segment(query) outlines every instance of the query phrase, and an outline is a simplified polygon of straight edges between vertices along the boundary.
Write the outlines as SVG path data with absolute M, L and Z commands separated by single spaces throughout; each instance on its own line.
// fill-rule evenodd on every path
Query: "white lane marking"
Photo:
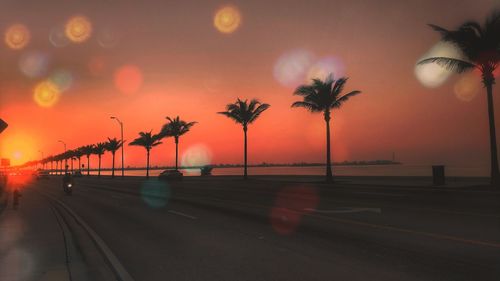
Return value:
M 339 208 L 336 210 L 320 210 L 308 208 L 303 209 L 306 211 L 310 211 L 319 213 L 323 213 L 327 214 L 332 213 L 347 213 L 364 212 L 368 212 L 381 213 L 381 208 L 356 208 L 347 207 L 343 208 Z
M 172 210 L 168 210 L 168 213 L 174 214 L 176 215 L 185 217 L 191 219 L 195 220 L 198 218 L 194 216 L 193 216 L 180 212 L 179 212 Z

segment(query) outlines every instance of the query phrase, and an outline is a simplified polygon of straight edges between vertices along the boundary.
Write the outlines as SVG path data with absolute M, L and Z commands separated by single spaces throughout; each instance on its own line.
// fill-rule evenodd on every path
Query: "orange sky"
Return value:
M 302 109 L 290 109 L 291 103 L 298 99 L 291 94 L 298 81 L 284 86 L 276 75 L 276 65 L 285 54 L 310 53 L 312 64 L 333 57 L 339 62 L 334 71 L 350 77 L 346 90 L 361 90 L 363 94 L 351 99 L 333 116 L 333 161 L 353 160 L 390 159 L 393 151 L 399 160 L 408 163 L 482 166 L 488 164 L 488 141 L 486 99 L 483 89 L 479 87 L 477 96 L 466 103 L 453 94 L 461 76 L 453 76 L 439 87 L 426 89 L 414 76 L 414 63 L 438 41 L 438 37 L 424 24 L 433 23 L 452 28 L 469 19 L 482 20 L 494 6 L 495 1 L 310 1 L 234 1 L 229 3 L 241 12 L 241 23 L 233 33 L 223 34 L 214 27 L 213 18 L 218 9 L 228 3 L 217 1 L 185 1 L 178 3 L 163 1 L 88 1 L 78 4 L 60 0 L 34 1 L 11 1 L 2 8 L 0 27 L 3 31 L 15 23 L 25 24 L 31 34 L 30 44 L 19 50 L 11 50 L 4 43 L 0 48 L 2 66 L 0 70 L 0 117 L 9 123 L 9 127 L 0 137 L 0 156 L 12 159 L 14 165 L 38 158 L 42 150 L 45 156 L 62 152 L 62 145 L 56 141 L 62 139 L 72 148 L 119 136 L 119 126 L 110 116 L 117 116 L 125 123 L 125 140 L 132 141 L 139 131 L 159 130 L 167 117 L 179 115 L 187 121 L 198 121 L 191 132 L 181 138 L 181 153 L 196 144 L 202 144 L 210 151 L 212 163 L 242 163 L 242 128 L 216 112 L 237 98 L 257 98 L 272 105 L 249 129 L 250 162 L 322 162 L 324 158 L 324 123 L 321 115 L 310 114 Z M 86 42 L 55 47 L 48 38 L 53 28 L 64 23 L 74 15 L 84 15 L 92 25 L 92 33 Z M 72 76 L 72 83 L 53 107 L 41 107 L 32 99 L 35 86 L 58 70 L 64 70 Z M 173 139 L 167 139 L 163 145 L 153 149 L 151 165 L 173 165 L 174 149 Z M 136 166 L 145 164 L 145 154 L 143 148 L 126 146 L 126 165 Z M 34 53 L 46 59 L 47 65 L 32 74 L 30 66 L 20 67 Z M 124 82 L 115 81 L 122 66 L 130 66 L 122 73 Z M 110 155 L 104 155 L 104 165 L 110 165 Z M 108 31 L 114 36 L 102 45 Z M 134 77 L 134 69 L 139 71 L 141 77 Z

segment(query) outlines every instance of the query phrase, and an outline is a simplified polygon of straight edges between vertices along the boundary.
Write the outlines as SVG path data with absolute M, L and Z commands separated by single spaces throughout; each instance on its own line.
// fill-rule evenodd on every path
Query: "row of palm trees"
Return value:
M 313 79 L 311 84 L 299 86 L 293 94 L 303 97 L 301 101 L 294 102 L 291 107 L 303 107 L 314 113 L 322 111 L 326 124 L 326 182 L 333 182 L 333 177 L 331 166 L 330 137 L 330 122 L 333 110 L 338 108 L 351 97 L 360 93 L 360 91 L 353 91 L 346 94 L 341 94 L 348 78 L 341 78 L 335 81 L 330 74 L 325 80 Z M 150 155 L 152 148 L 162 144 L 162 139 L 170 137 L 174 138 L 175 144 L 175 169 L 178 170 L 179 139 L 191 129 L 197 122 L 186 122 L 178 116 L 174 118 L 166 117 L 168 122 L 161 128 L 158 134 L 154 134 L 152 130 L 148 132 L 139 132 L 139 136 L 128 144 L 143 147 L 146 151 L 146 176 L 149 177 Z M 90 155 L 98 155 L 98 177 L 101 173 L 101 158 L 107 150 L 112 153 L 112 178 L 115 174 L 115 152 L 125 144 L 115 138 L 108 138 L 107 142 L 100 142 L 95 144 L 87 145 L 54 156 L 50 156 L 41 160 L 41 164 L 50 162 L 52 167 L 52 163 L 56 162 L 56 170 L 62 171 L 62 162 L 77 159 L 80 167 L 80 160 L 82 156 L 87 156 L 87 175 L 90 175 Z M 225 110 L 217 113 L 225 116 L 242 126 L 244 137 L 244 179 L 248 179 L 247 164 L 248 147 L 247 134 L 249 125 L 256 121 L 261 114 L 269 108 L 270 104 L 262 103 L 256 99 L 249 100 L 242 100 L 238 98 L 234 103 L 227 104 Z
M 32 161 L 24 164 L 23 166 L 31 166 L 39 164 L 45 165 L 50 163 L 50 168 L 60 174 L 69 169 L 74 170 L 73 164 L 73 160 L 78 160 L 78 167 L 83 167 L 81 164 L 81 157 L 86 156 L 87 160 L 87 175 L 90 175 L 90 159 L 91 155 L 98 155 L 98 176 L 101 176 L 101 160 L 103 155 L 107 152 L 112 153 L 112 177 L 115 177 L 115 153 L 124 145 L 125 141 L 118 140 L 117 138 L 108 138 L 107 141 L 94 144 L 85 145 L 72 150 L 68 150 L 63 153 L 56 155 L 47 157 L 38 161 Z M 162 143 L 161 139 L 170 137 L 174 138 L 176 147 L 175 151 L 176 157 L 175 169 L 178 170 L 178 149 L 180 137 L 189 131 L 192 126 L 197 122 L 188 122 L 181 120 L 179 116 L 174 118 L 167 117 L 168 122 L 162 126 L 159 134 L 154 134 L 151 132 L 140 132 L 138 137 L 128 144 L 131 145 L 145 147 L 147 154 L 147 177 L 149 177 L 149 164 L 150 152 L 152 148 Z M 69 159 L 71 166 L 66 164 Z

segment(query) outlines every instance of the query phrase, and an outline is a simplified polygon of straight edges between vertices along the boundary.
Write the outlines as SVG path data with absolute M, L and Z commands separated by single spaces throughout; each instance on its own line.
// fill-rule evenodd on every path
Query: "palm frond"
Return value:
M 430 57 L 432 58 L 423 59 L 416 64 L 421 65 L 429 63 L 436 63 L 441 66 L 450 71 L 453 71 L 458 73 L 462 73 L 472 69 L 476 67 L 476 65 L 470 62 L 465 61 L 460 59 L 443 57 Z

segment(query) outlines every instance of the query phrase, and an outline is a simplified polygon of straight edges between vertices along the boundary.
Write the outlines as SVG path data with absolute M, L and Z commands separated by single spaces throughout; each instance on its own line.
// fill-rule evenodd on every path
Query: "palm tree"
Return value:
M 98 177 L 100 177 L 101 167 L 101 159 L 106 150 L 106 143 L 102 142 L 98 142 L 98 143 L 94 145 L 93 155 L 94 154 L 98 155 Z
M 247 99 L 243 101 L 238 98 L 235 103 L 227 104 L 226 107 L 226 111 L 218 112 L 218 113 L 226 116 L 234 121 L 239 124 L 243 125 L 244 137 L 244 179 L 247 179 L 247 135 L 248 125 L 252 123 L 259 117 L 261 113 L 268 109 L 270 106 L 269 104 L 261 103 L 256 99 L 252 99 L 249 104 Z
M 180 120 L 179 116 L 174 118 L 166 117 L 169 122 L 163 126 L 160 134 L 161 138 L 170 136 L 174 137 L 175 141 L 176 148 L 175 153 L 176 158 L 175 159 L 175 170 L 178 170 L 178 149 L 179 137 L 183 135 L 189 131 L 191 127 L 195 125 L 198 122 L 187 122 L 183 120 Z
M 147 170 L 146 177 L 149 178 L 149 170 L 150 154 L 150 150 L 154 147 L 162 143 L 160 140 L 161 138 L 161 134 L 155 135 L 150 131 L 148 132 L 139 132 L 140 136 L 132 141 L 129 145 L 140 146 L 144 147 L 146 149 L 147 153 L 147 167 L 146 165 Z
M 114 178 L 115 164 L 115 154 L 118 149 L 123 145 L 123 142 L 120 140 L 115 139 L 117 138 L 112 138 L 112 139 L 108 137 L 108 140 L 106 144 L 106 150 L 111 152 L 112 154 L 112 178 Z
M 292 107 L 302 107 L 307 109 L 311 112 L 316 113 L 322 112 L 326 123 L 326 182 L 333 182 L 333 179 L 331 163 L 330 140 L 330 130 L 331 110 L 339 108 L 351 97 L 361 93 L 360 91 L 354 91 L 341 95 L 343 89 L 348 79 L 344 77 L 334 81 L 332 74 L 329 74 L 324 81 L 317 79 L 312 79 L 312 83 L 309 85 L 301 85 L 295 90 L 294 94 L 303 97 L 302 101 L 293 102 Z
M 500 185 L 500 177 L 498 161 L 493 100 L 493 84 L 495 84 L 494 72 L 498 66 L 500 61 L 500 9 L 490 14 L 482 27 L 478 22 L 470 21 L 463 24 L 455 30 L 450 30 L 431 24 L 430 27 L 439 33 L 443 41 L 452 43 L 460 49 L 464 55 L 464 59 L 444 57 L 433 57 L 422 60 L 417 64 L 436 63 L 451 71 L 461 73 L 475 69 L 478 69 L 482 75 L 482 81 L 486 89 L 489 121 L 490 147 L 491 173 L 491 185 Z
M 82 147 L 78 147 L 80 148 L 75 149 L 74 154 L 74 158 L 75 156 L 77 160 L 78 158 L 78 170 L 81 170 L 81 158 L 84 154 L 82 150 Z
M 89 176 L 90 168 L 90 157 L 94 152 L 94 145 L 84 145 L 86 146 L 82 146 L 80 149 L 83 155 L 85 155 L 87 159 L 87 176 Z

